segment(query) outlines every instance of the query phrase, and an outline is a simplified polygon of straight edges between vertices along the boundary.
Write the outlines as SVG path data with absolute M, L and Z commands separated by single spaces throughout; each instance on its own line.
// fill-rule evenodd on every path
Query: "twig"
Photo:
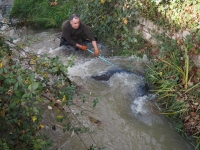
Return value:
M 86 148 L 87 149 L 89 148 L 87 146 L 81 138 L 79 134 L 80 133 L 76 133 L 79 138 L 81 142 Z M 69 118 L 67 117 L 66 117 L 71 126 L 73 126 Z M 65 115 L 65 114 L 62 109 L 60 109 L 63 114 Z M 76 116 L 75 118 L 77 119 Z M 73 113 L 72 112 L 72 114 L 73 114 Z M 82 124 L 81 123 L 81 125 L 82 125 Z
M 68 105 L 68 108 L 73 116 L 75 117 L 73 118 L 77 118 L 76 119 L 81 126 L 84 127 L 83 125 L 73 113 Z M 90 133 L 88 133 L 93 142 L 97 145 L 92 137 Z
M 151 113 L 156 114 L 160 114 L 160 112 L 155 112 L 152 107 L 149 103 L 148 101 L 147 104 L 151 111 Z

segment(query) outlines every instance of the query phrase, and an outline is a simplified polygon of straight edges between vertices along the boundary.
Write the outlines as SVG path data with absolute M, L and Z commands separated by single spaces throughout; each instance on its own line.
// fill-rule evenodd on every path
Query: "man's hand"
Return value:
M 96 49 L 94 51 L 94 56 L 97 57 L 98 57 L 99 53 L 99 51 L 100 50 Z
M 87 49 L 87 47 L 83 45 L 80 45 L 78 48 L 84 51 L 88 50 Z

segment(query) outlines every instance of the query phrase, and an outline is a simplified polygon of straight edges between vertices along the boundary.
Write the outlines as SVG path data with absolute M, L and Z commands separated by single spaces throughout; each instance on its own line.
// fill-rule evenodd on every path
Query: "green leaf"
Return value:
M 18 81 L 15 85 L 15 89 L 17 89 L 19 85 Z
M 0 80 L 4 80 L 6 78 L 4 76 L 0 74 Z
M 0 74 L 4 73 L 3 72 L 3 68 L 0 68 Z
M 29 78 L 32 82 L 33 81 L 35 77 L 34 76 L 32 73 L 30 76 L 29 74 Z
M 4 87 L 0 87 L 0 93 L 1 95 L 4 91 L 5 90 Z
M 44 145 L 48 142 L 45 141 L 42 141 L 40 144 Z
M 36 82 L 32 83 L 32 84 L 28 86 L 28 88 L 30 91 L 34 91 L 39 87 L 39 83 L 37 82 Z
M 96 98 L 97 99 L 93 100 L 93 107 L 96 107 L 96 103 L 97 104 L 99 100 Z
M 33 107 L 33 112 L 37 114 L 39 113 L 39 110 L 35 107 Z
M 12 145 L 14 145 L 14 141 L 13 140 L 9 140 L 8 143 Z
M 21 98 L 22 94 L 21 96 L 21 92 L 17 91 L 14 92 L 17 97 Z
M 15 107 L 17 105 L 15 104 L 17 103 L 13 102 L 8 106 L 11 108 Z
M 19 82 L 22 78 L 22 76 L 18 76 L 17 79 Z

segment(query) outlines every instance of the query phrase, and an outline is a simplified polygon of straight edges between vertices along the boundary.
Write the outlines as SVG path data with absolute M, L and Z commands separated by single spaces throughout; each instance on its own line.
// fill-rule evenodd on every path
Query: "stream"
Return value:
M 143 78 L 141 75 L 144 71 L 143 66 L 148 60 L 146 56 L 139 58 L 134 56 L 126 57 L 120 57 L 118 56 L 106 58 L 111 52 L 107 47 L 100 43 L 99 44 L 100 55 L 104 57 L 109 61 L 116 65 L 121 69 L 132 70 L 137 73 L 118 72 L 111 75 L 107 81 L 96 80 L 91 76 L 99 76 L 111 70 L 115 70 L 115 67 L 98 58 L 94 58 L 92 54 L 88 52 L 78 51 L 73 50 L 64 46 L 59 47 L 59 42 L 60 30 L 52 30 L 54 29 L 34 31 L 24 27 L 24 28 L 16 30 L 15 29 L 3 26 L 0 30 L 5 34 L 14 37 L 14 43 L 23 42 L 27 42 L 27 46 L 23 47 L 25 51 L 33 51 L 39 54 L 47 54 L 52 57 L 59 56 L 63 63 L 67 63 L 70 57 L 74 57 L 74 66 L 68 69 L 68 73 L 70 80 L 74 82 L 77 86 L 81 87 L 81 91 L 90 101 L 98 97 L 99 101 L 94 109 L 85 105 L 84 107 L 92 111 L 87 114 L 101 121 L 99 126 L 93 123 L 87 118 L 82 118 L 85 125 L 96 131 L 96 134 L 91 134 L 92 138 L 98 145 L 105 146 L 105 150 L 193 150 L 194 148 L 187 141 L 183 140 L 177 131 L 173 127 L 172 123 L 164 116 L 156 113 L 159 109 L 154 100 L 155 96 L 152 94 L 141 91 L 140 87 L 145 83 Z M 70 133 L 64 133 L 58 129 L 54 131 L 47 127 L 45 132 L 55 141 L 51 149 L 54 150 L 82 150 L 86 149 L 77 136 Z M 92 144 L 92 140 L 85 134 L 81 135 L 84 142 L 88 145 Z M 53 110 L 48 110 L 45 114 L 45 118 L 54 118 Z M 91 45 L 89 43 L 88 48 L 93 50 Z

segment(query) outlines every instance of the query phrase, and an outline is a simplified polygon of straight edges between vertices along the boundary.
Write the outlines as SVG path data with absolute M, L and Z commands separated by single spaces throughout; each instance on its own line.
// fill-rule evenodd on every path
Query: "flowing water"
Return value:
M 54 30 L 33 31 L 25 28 L 17 31 L 13 29 L 4 29 L 5 35 L 9 35 L 15 38 L 14 42 L 22 42 L 20 41 L 28 42 L 29 46 L 23 47 L 27 51 L 33 51 L 39 54 L 47 53 L 53 57 L 58 55 L 65 64 L 71 56 L 75 56 L 75 65 L 67 70 L 70 78 L 77 86 L 81 87 L 82 92 L 91 100 L 95 98 L 100 99 L 95 109 L 85 106 L 85 108 L 89 109 L 88 115 L 101 121 L 101 124 L 98 126 L 85 117 L 82 121 L 85 125 L 96 131 L 97 134 L 91 134 L 92 137 L 97 144 L 105 146 L 105 150 L 192 150 L 194 149 L 188 142 L 184 141 L 173 127 L 169 120 L 163 116 L 156 113 L 156 110 L 159 110 L 154 101 L 154 95 L 145 93 L 139 94 L 140 86 L 144 84 L 144 79 L 140 74 L 144 73 L 143 65 L 147 60 L 145 56 L 141 59 L 134 56 L 128 57 L 115 57 L 105 58 L 120 68 L 127 69 L 132 69 L 138 74 L 122 73 L 116 73 L 112 75 L 108 81 L 99 81 L 92 78 L 90 76 L 100 75 L 110 70 L 116 69 L 116 68 L 103 61 L 99 58 L 95 58 L 88 52 L 70 50 L 65 47 L 59 47 L 59 41 L 60 31 Z M 58 149 L 63 150 L 82 150 L 86 149 L 77 136 L 72 133 L 62 133 L 58 128 L 55 132 L 47 128 L 46 130 L 50 137 L 54 139 L 56 143 L 53 145 L 52 150 Z M 99 43 L 100 55 L 105 56 L 111 52 L 103 45 Z M 82 139 L 87 145 L 92 144 L 91 138 L 88 134 L 83 134 Z M 54 114 L 49 110 L 45 117 L 48 118 L 53 118 Z M 92 50 L 91 44 L 89 47 Z

